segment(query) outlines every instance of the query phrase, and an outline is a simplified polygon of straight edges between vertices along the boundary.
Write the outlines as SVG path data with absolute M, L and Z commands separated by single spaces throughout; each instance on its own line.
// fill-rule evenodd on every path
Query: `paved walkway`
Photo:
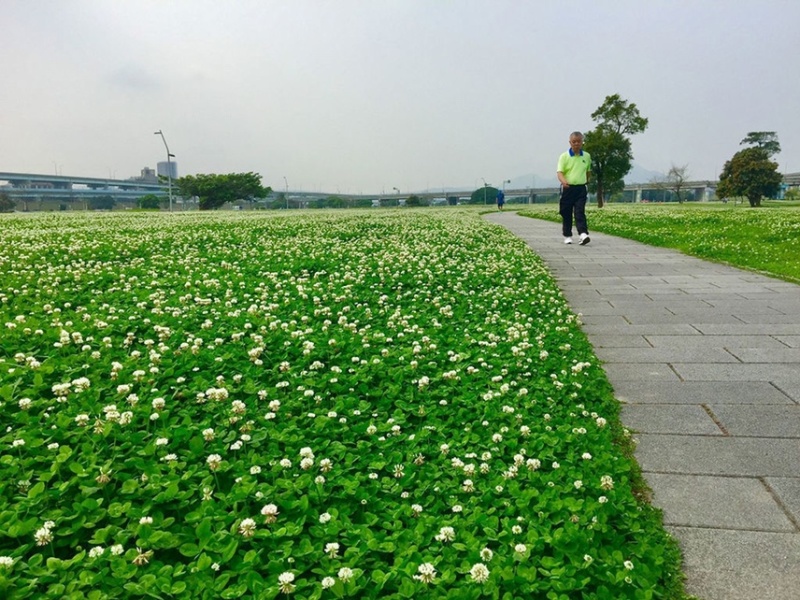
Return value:
M 512 212 L 487 214 L 487 219 L 504 226 L 527 243 L 546 262 L 574 311 L 582 314 L 583 329 L 591 341 L 623 406 L 623 423 L 637 433 L 637 458 L 654 493 L 654 504 L 663 509 L 665 526 L 681 542 L 688 592 L 706 600 L 787 600 L 800 598 L 800 286 L 612 236 L 592 232 L 588 246 L 563 245 L 559 224 L 521 217 Z

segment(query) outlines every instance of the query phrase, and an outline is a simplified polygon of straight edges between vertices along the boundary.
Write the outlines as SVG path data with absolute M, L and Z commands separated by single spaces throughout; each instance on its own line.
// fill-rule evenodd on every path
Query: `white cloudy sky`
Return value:
M 609 94 L 620 93 L 650 119 L 649 130 L 633 139 L 635 163 L 647 169 L 665 172 L 672 164 L 688 164 L 692 179 L 714 178 L 748 131 L 777 131 L 783 150 L 777 158 L 782 172 L 800 171 L 800 3 L 795 0 L 325 0 L 1 0 L 0 5 L 0 171 L 126 178 L 164 158 L 164 145 L 153 132 L 162 128 L 182 174 L 256 171 L 275 189 L 298 189 L 350 193 L 481 185 L 516 178 L 551 178 L 570 131 L 594 127 L 590 115 Z

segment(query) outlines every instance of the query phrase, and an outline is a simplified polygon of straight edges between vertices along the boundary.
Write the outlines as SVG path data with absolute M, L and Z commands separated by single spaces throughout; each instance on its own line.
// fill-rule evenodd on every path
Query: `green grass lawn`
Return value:
M 632 239 L 652 245 L 673 248 L 687 254 L 767 274 L 793 282 L 800 282 L 800 207 L 793 203 L 767 202 L 762 208 L 751 208 L 745 205 L 729 203 L 675 204 L 610 204 L 600 210 L 593 206 L 586 207 L 590 231 L 598 231 Z M 557 204 L 527 206 L 518 212 L 524 216 L 560 221 Z

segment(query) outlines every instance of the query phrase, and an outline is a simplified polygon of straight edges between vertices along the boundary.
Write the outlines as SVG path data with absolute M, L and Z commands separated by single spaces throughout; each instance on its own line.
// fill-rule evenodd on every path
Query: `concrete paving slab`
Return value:
M 744 323 L 738 324 L 722 324 L 718 323 L 694 324 L 694 327 L 702 333 L 708 335 L 800 335 L 800 322 L 784 324 L 748 324 Z
M 736 358 L 743 362 L 750 363 L 794 363 L 800 371 L 800 348 L 784 348 L 777 349 L 773 348 L 769 349 L 749 348 L 733 348 L 729 350 Z
M 793 600 L 797 598 L 800 585 L 800 535 L 792 533 L 770 533 L 700 528 L 668 527 L 669 531 L 678 539 L 684 554 L 684 567 L 687 578 L 686 591 L 705 600 Z
M 695 332 L 695 334 L 679 336 L 655 335 L 644 336 L 651 346 L 656 348 L 673 347 L 689 349 L 712 348 L 724 348 L 732 351 L 736 349 L 770 349 L 779 350 L 786 349 L 787 345 L 774 336 L 763 336 L 751 335 L 747 336 L 727 335 L 705 335 Z M 797 341 L 800 343 L 800 336 Z
M 800 335 L 775 335 L 773 337 L 782 343 L 791 348 L 800 348 Z
M 790 514 L 794 521 L 795 526 L 800 528 L 800 476 L 793 478 L 781 478 L 769 477 L 765 479 L 765 483 L 769 486 L 785 510 Z
M 644 325 L 640 324 L 634 325 L 628 323 L 624 321 L 595 319 L 593 323 L 589 324 L 585 324 L 584 331 L 591 334 L 600 333 L 604 334 L 643 335 L 690 335 L 699 333 L 699 330 L 688 324 L 650 324 Z M 580 312 L 577 308 L 575 312 Z
M 721 348 L 704 348 L 698 349 L 673 347 L 651 348 L 605 348 L 595 347 L 595 352 L 602 361 L 608 363 L 652 363 L 659 362 L 666 363 L 692 361 L 711 363 L 738 363 L 737 357 Z
M 638 335 L 598 335 L 592 336 L 592 343 L 595 348 L 650 348 L 652 347 L 644 336 Z
M 643 433 L 635 436 L 639 441 L 635 455 L 643 470 L 655 472 L 756 477 L 797 477 L 800 463 L 800 444 L 796 439 L 732 437 L 724 436 L 699 436 Z
M 775 379 L 780 379 L 784 381 L 793 381 L 800 386 L 800 368 L 795 364 L 788 364 L 738 363 L 734 364 L 718 363 L 671 363 L 674 369 L 683 380 L 692 381 L 771 381 Z
M 625 363 L 609 363 L 604 365 L 604 369 L 610 381 L 626 380 L 667 381 L 678 383 L 680 380 L 678 376 L 668 364 L 658 363 L 645 363 L 638 365 L 636 369 L 631 369 L 630 365 Z
M 779 379 L 775 379 L 769 383 L 783 393 L 794 402 L 800 404 L 800 386 L 798 386 L 796 381 L 786 381 Z
M 708 406 L 719 423 L 733 436 L 771 437 L 790 438 L 800 439 L 800 405 L 795 404 L 785 405 L 746 405 L 712 404 Z M 800 476 L 800 467 L 797 474 Z
M 612 380 L 616 398 L 628 403 L 661 404 L 711 404 L 723 402 L 727 404 L 792 405 L 793 399 L 770 382 L 654 382 L 630 380 Z
M 697 323 L 706 324 L 722 324 L 739 325 L 743 322 L 734 315 L 710 312 L 703 314 L 694 313 L 690 314 L 670 314 L 666 311 L 666 315 L 662 312 L 653 310 L 649 311 L 645 307 L 638 311 L 629 310 L 624 313 L 625 319 L 630 323 L 635 325 L 642 324 L 693 324 Z
M 629 404 L 622 407 L 622 422 L 627 428 L 640 433 L 661 433 L 705 435 L 723 435 L 724 433 L 715 423 L 706 411 L 700 405 L 678 404 L 664 405 L 642 404 Z
M 768 324 L 773 325 L 777 324 L 790 325 L 796 325 L 798 321 L 798 316 L 795 314 L 774 314 L 752 313 L 737 313 L 734 315 L 747 324 L 756 324 L 763 325 Z
M 653 503 L 664 511 L 664 521 L 666 525 L 780 532 L 795 532 L 795 527 L 775 500 L 769 490 L 757 478 L 724 477 L 653 473 L 645 472 L 645 477 L 654 493 Z

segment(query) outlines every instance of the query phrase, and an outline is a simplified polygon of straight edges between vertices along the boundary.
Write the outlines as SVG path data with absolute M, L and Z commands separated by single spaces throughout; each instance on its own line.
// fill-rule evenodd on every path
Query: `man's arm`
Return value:
M 557 171 L 557 177 L 562 186 L 565 188 L 569 187 L 569 186 L 568 182 L 567 182 L 563 172 L 559 171 Z

